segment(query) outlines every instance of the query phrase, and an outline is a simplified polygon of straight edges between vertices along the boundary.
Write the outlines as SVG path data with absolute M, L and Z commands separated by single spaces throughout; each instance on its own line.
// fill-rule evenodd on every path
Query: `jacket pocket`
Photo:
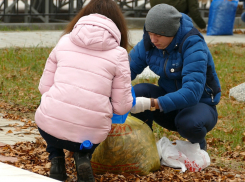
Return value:
M 182 77 L 182 68 L 184 67 L 180 66 L 178 67 L 173 67 L 168 70 L 168 71 L 170 74 L 169 73 L 169 78 L 174 79 L 181 79 Z
M 206 79 L 205 90 L 209 96 L 210 94 L 211 98 L 212 96 L 214 97 L 217 93 L 221 92 L 221 90 L 216 81 L 212 72 L 212 68 L 209 64 L 207 67 Z

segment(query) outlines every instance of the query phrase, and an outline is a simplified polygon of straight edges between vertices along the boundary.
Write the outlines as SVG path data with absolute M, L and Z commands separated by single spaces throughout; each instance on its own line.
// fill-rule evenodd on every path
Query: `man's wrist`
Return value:
M 158 99 L 154 99 L 155 107 L 156 109 L 160 109 L 158 103 Z
M 150 110 L 151 111 L 155 111 L 156 110 L 155 103 L 155 99 L 154 98 L 150 98 L 151 103 Z
M 157 110 L 155 109 L 160 109 L 158 102 L 158 99 L 150 98 L 151 102 L 150 110 L 153 111 Z

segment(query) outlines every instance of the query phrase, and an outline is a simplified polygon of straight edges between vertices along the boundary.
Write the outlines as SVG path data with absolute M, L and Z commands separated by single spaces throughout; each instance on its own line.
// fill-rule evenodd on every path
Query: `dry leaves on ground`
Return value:
M 162 166 L 160 170 L 150 174 L 146 176 L 140 176 L 136 174 L 129 174 L 125 173 L 119 174 L 113 174 L 109 173 L 102 175 L 95 175 L 97 182 L 123 182 L 127 181 L 131 182 L 154 181 L 172 181 L 181 182 L 187 181 L 191 182 L 206 181 L 245 181 L 245 174 L 244 170 L 240 171 L 237 171 L 229 167 L 221 167 L 216 163 L 222 163 L 226 166 L 232 165 L 232 161 L 240 162 L 238 167 L 239 168 L 245 168 L 244 165 L 240 165 L 242 163 L 245 161 L 245 152 L 244 154 L 245 147 L 239 147 L 238 145 L 235 151 L 229 150 L 229 143 L 221 141 L 217 138 L 212 138 L 207 140 L 209 150 L 213 154 L 218 143 L 222 143 L 227 146 L 227 151 L 221 154 L 222 158 L 212 158 L 212 162 L 210 166 L 200 172 L 191 172 L 187 171 L 184 173 L 179 173 L 179 170 L 164 166 Z M 50 161 L 48 159 L 48 154 L 46 151 L 46 143 L 41 137 L 37 137 L 35 142 L 19 142 L 12 146 L 8 145 L 0 147 L 0 154 L 7 157 L 17 157 L 18 161 L 13 163 L 9 162 L 4 162 L 11 165 L 37 173 L 45 176 L 49 176 L 49 169 L 51 165 Z M 28 119 L 24 119 L 29 111 L 25 108 L 18 108 L 18 106 L 13 106 L 9 104 L 4 103 L 0 103 L 0 108 L 6 111 L 12 111 L 14 113 L 4 112 L 3 118 L 15 120 L 19 120 L 23 122 L 23 126 L 13 126 L 13 131 L 20 130 L 28 128 L 36 128 L 36 125 Z M 74 164 L 74 160 L 71 152 L 65 150 L 66 156 L 66 165 L 67 173 L 69 177 L 67 182 L 71 182 L 76 181 L 76 172 Z M 228 133 L 233 132 L 232 130 L 228 130 L 226 129 Z M 220 130 L 223 130 L 223 128 L 216 128 Z M 19 115 L 18 113 L 23 113 L 23 115 Z M 175 137 L 173 140 L 179 139 Z M 14 114 L 17 112 L 18 114 Z
M 0 113 L 4 114 L 4 117 L 2 118 L 16 120 L 25 119 L 23 118 L 27 119 L 34 120 L 34 115 L 36 110 L 38 106 L 31 106 L 27 107 L 21 106 L 17 104 L 13 104 L 7 103 L 3 101 L 0 101 Z
M 245 181 L 245 173 L 234 171 L 226 167 L 222 168 L 216 166 L 213 164 L 200 172 L 190 172 L 180 173 L 179 170 L 164 166 L 161 167 L 161 169 L 146 176 L 140 176 L 136 174 L 129 174 L 125 173 L 119 174 L 113 174 L 109 173 L 102 175 L 95 175 L 97 182 L 132 182 L 136 182 L 146 181 L 150 182 L 163 181 L 169 182 L 171 181 L 182 182 L 186 181 L 190 182 L 207 181 Z M 9 162 L 4 162 L 11 165 L 37 173 L 45 176 L 49 176 L 50 161 L 48 159 L 48 154 L 46 151 L 46 143 L 41 137 L 37 137 L 35 142 L 19 142 L 12 146 L 8 145 L 0 147 L 0 153 L 5 156 L 17 157 L 18 161 L 13 163 Z M 71 182 L 76 181 L 76 173 L 74 164 L 74 160 L 72 157 L 72 152 L 66 151 L 65 149 L 66 159 L 66 165 L 67 173 L 69 177 L 67 182 Z

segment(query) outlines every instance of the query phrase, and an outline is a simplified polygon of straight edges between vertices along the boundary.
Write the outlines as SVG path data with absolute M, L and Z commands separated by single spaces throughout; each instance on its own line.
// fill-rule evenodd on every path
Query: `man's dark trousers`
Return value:
M 157 124 L 167 129 L 172 131 L 176 131 L 184 138 L 188 139 L 192 143 L 199 143 L 201 148 L 204 149 L 206 144 L 205 139 L 206 134 L 213 129 L 217 122 L 218 114 L 215 106 L 211 106 L 203 103 L 198 103 L 197 105 L 179 110 L 172 111 L 168 113 L 160 112 L 160 110 L 152 111 L 147 110 L 144 112 L 133 114 L 131 112 L 131 115 L 136 117 L 145 122 L 152 128 L 153 119 Z M 166 94 L 166 92 L 161 88 L 155 85 L 147 83 L 142 83 L 134 86 L 135 93 L 137 98 L 138 97 L 157 98 Z

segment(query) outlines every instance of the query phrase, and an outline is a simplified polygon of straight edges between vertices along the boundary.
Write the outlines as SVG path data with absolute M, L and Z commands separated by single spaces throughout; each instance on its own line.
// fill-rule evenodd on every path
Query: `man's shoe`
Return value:
M 94 177 L 93 172 L 90 161 L 90 155 L 89 153 L 83 154 L 85 153 L 74 152 L 74 157 L 77 173 L 78 182 L 95 182 L 95 178 Z
M 50 177 L 51 178 L 56 179 L 61 181 L 65 181 L 67 178 L 65 165 L 65 161 L 64 157 L 55 157 L 51 159 Z
M 206 138 L 204 141 L 205 143 L 203 148 L 201 148 L 202 150 L 207 151 L 207 145 Z

